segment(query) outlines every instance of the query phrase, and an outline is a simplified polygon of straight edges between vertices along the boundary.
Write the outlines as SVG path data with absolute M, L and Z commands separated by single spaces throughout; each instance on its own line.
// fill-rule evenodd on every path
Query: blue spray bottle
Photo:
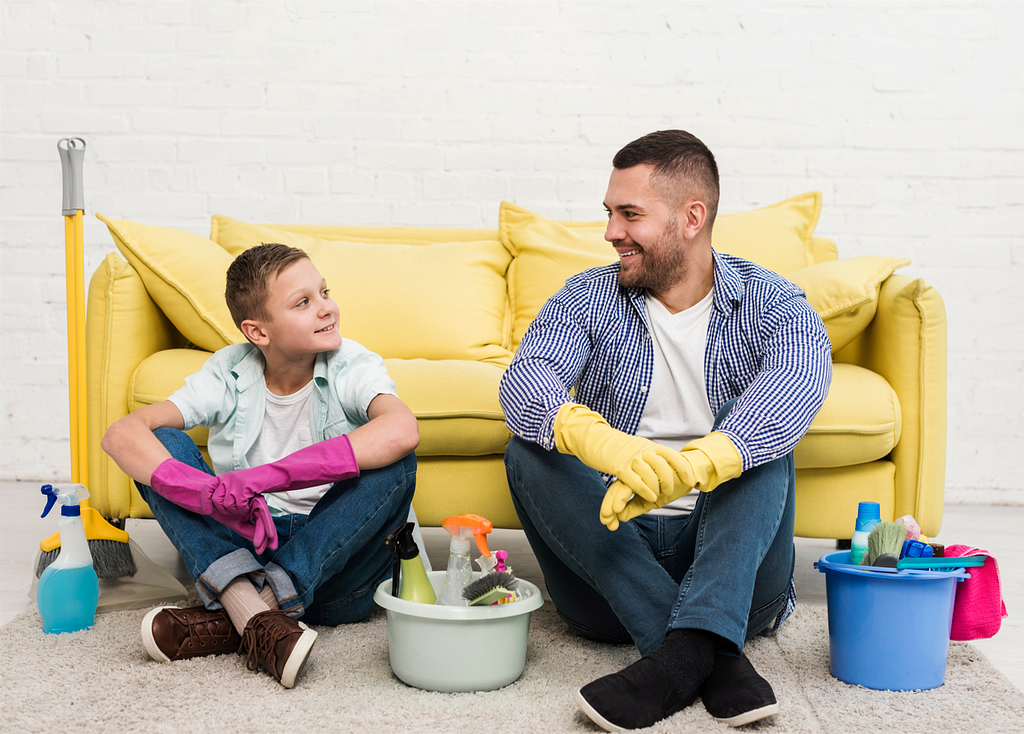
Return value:
M 61 549 L 58 559 L 45 569 L 38 582 L 36 594 L 36 603 L 42 618 L 43 630 L 47 633 L 73 632 L 89 628 L 94 624 L 99 595 L 99 585 L 81 518 L 79 503 L 89 496 L 88 490 L 81 484 L 45 485 L 40 490 L 48 499 L 42 517 L 46 516 L 57 502 L 61 502 L 61 516 L 58 521 Z

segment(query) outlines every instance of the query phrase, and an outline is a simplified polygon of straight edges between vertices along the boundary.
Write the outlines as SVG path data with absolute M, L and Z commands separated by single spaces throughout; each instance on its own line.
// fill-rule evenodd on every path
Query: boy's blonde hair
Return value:
M 290 265 L 309 256 L 303 250 L 277 243 L 264 243 L 244 251 L 232 262 L 227 271 L 225 297 L 230 312 L 235 325 L 241 329 L 241 323 L 247 319 L 258 320 L 270 320 L 267 304 L 270 281 Z

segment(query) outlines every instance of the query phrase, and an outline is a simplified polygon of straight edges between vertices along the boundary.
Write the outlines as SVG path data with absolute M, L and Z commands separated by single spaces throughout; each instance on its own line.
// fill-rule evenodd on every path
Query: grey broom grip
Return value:
M 80 138 L 63 138 L 57 143 L 62 167 L 63 197 L 63 216 L 74 216 L 78 210 L 84 211 L 83 178 L 82 174 L 84 155 L 86 145 L 84 140 Z

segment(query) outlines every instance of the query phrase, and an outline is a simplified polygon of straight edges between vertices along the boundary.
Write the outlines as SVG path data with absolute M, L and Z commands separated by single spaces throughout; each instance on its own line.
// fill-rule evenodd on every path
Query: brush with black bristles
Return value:
M 895 568 L 897 564 L 907 532 L 907 526 L 902 523 L 891 521 L 884 521 L 876 525 L 868 535 L 867 544 L 867 552 L 861 565 L 870 566 L 881 566 Z
M 465 587 L 462 595 L 467 601 L 469 606 L 487 606 L 513 593 L 518 585 L 518 581 L 512 573 L 495 571 L 482 576 Z
M 82 521 L 93 561 L 94 570 L 99 578 L 108 579 L 131 577 L 137 573 L 137 566 L 132 553 L 127 532 L 110 524 L 98 511 L 88 506 L 88 500 L 83 500 L 80 504 Z M 58 558 L 61 550 L 59 533 L 54 533 L 40 543 L 40 553 L 36 570 L 37 579 Z

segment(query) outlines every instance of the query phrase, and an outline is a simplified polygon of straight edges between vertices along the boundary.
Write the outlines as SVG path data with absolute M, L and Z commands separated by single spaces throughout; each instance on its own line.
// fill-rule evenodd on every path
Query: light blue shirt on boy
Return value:
M 214 470 L 218 474 L 249 467 L 246 457 L 263 428 L 267 392 L 262 355 L 256 346 L 245 343 L 228 346 L 215 352 L 199 371 L 186 378 L 185 385 L 168 398 L 182 413 L 186 430 L 199 426 L 210 427 L 208 447 Z M 396 385 L 389 375 L 381 357 L 350 339 L 345 339 L 337 350 L 317 354 L 313 376 L 314 388 L 310 404 L 310 433 L 315 442 L 344 435 L 368 422 L 367 409 L 371 401 L 379 394 L 397 395 Z

